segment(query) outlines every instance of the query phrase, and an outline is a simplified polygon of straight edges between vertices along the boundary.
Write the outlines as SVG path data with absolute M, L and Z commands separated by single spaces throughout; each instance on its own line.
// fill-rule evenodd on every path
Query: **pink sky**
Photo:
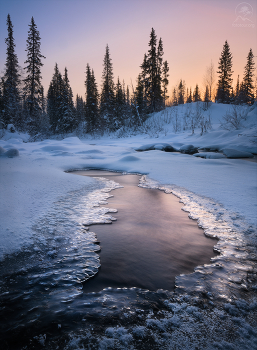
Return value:
M 26 42 L 29 23 L 33 15 L 41 36 L 41 52 L 46 58 L 42 69 L 43 83 L 46 93 L 53 74 L 54 66 L 56 62 L 63 73 L 66 65 L 74 95 L 78 94 L 84 97 L 85 91 L 84 85 L 86 65 L 88 63 L 94 69 L 99 89 L 101 85 L 102 67 L 106 44 L 108 43 L 113 64 L 115 83 L 118 76 L 128 85 L 135 84 L 136 77 L 140 71 L 139 67 L 148 48 L 149 37 L 152 26 L 158 37 L 162 37 L 164 46 L 164 59 L 168 61 L 170 69 L 169 86 L 170 91 L 182 78 L 188 87 L 194 88 L 197 82 L 202 87 L 204 72 L 212 60 L 217 71 L 218 61 L 226 39 L 229 44 L 233 58 L 234 84 L 238 74 L 242 77 L 247 55 L 251 47 L 255 56 L 257 56 L 257 19 L 256 15 L 257 7 L 257 2 L 252 0 L 245 3 L 233 0 L 101 0 L 1 0 L 0 9 L 0 71 L 2 76 L 6 57 L 6 45 L 4 40 L 7 36 L 6 16 L 9 12 L 14 28 L 14 36 L 19 63 L 23 68 L 26 57 Z M 235 26 L 238 11 L 244 4 L 252 11 L 245 21 L 241 21 L 244 26 Z M 246 27 L 246 22 L 252 26 Z

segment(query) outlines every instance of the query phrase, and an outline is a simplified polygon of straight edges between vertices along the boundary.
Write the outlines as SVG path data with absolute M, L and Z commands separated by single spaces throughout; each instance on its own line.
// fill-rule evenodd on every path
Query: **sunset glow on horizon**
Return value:
M 203 91 L 203 77 L 212 60 L 216 72 L 225 40 L 228 41 L 233 58 L 233 85 L 236 84 L 237 74 L 242 79 L 247 56 L 251 47 L 256 58 L 257 54 L 257 19 L 256 15 L 257 7 L 257 2 L 252 0 L 245 2 L 251 11 L 244 18 L 238 12 L 238 6 L 244 2 L 233 0 L 211 0 L 207 1 L 199 0 L 157 0 L 99 0 L 93 1 L 73 0 L 46 0 L 42 1 L 22 0 L 0 0 L 0 76 L 3 75 L 6 58 L 6 48 L 5 39 L 7 35 L 6 19 L 9 12 L 12 21 L 17 54 L 20 66 L 24 67 L 26 43 L 29 22 L 33 16 L 41 37 L 41 52 L 47 59 L 43 59 L 42 80 L 46 95 L 54 70 L 54 66 L 56 62 L 61 72 L 67 67 L 68 74 L 74 97 L 78 94 L 84 98 L 85 94 L 85 73 L 87 62 L 94 70 L 100 93 L 101 90 L 101 80 L 105 50 L 108 43 L 113 66 L 115 84 L 118 77 L 127 85 L 135 87 L 136 81 L 144 55 L 148 50 L 148 45 L 151 28 L 154 28 L 158 38 L 162 37 L 164 48 L 164 60 L 168 60 L 169 68 L 169 96 L 173 87 L 177 85 L 180 79 L 185 80 L 186 87 L 194 89 L 197 82 Z M 255 58 L 255 68 L 257 62 Z

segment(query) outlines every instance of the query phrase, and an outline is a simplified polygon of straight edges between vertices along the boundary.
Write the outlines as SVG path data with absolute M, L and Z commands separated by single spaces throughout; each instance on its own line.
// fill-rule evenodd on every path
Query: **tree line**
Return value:
M 45 58 L 40 52 L 41 38 L 33 17 L 29 27 L 26 51 L 27 57 L 23 71 L 19 65 L 16 53 L 11 19 L 8 13 L 7 20 L 8 35 L 5 41 L 7 46 L 6 55 L 5 71 L 0 83 L 0 126 L 5 127 L 9 124 L 13 124 L 17 130 L 29 132 L 32 136 L 39 133 L 52 134 L 58 134 L 71 132 L 78 128 L 85 133 L 97 133 L 112 132 L 124 127 L 136 128 L 141 125 L 149 113 L 163 109 L 167 98 L 168 73 L 169 69 L 167 61 L 163 61 L 163 44 L 161 39 L 157 42 L 157 37 L 153 28 L 150 35 L 149 49 L 145 56 L 137 82 L 137 86 L 131 90 L 118 78 L 114 84 L 113 68 L 108 44 L 106 48 L 104 59 L 101 92 L 98 88 L 93 70 L 87 63 L 85 82 L 85 99 L 77 95 L 74 102 L 73 93 L 69 81 L 67 67 L 62 75 L 56 62 L 54 72 L 46 95 L 42 85 L 41 69 Z M 26 73 L 26 78 L 21 79 L 21 71 Z
M 241 83 L 238 76 L 236 86 L 237 87 L 233 88 L 232 72 L 232 61 L 233 57 L 231 53 L 229 45 L 226 40 L 218 63 L 218 81 L 216 87 L 214 87 L 215 79 L 215 71 L 212 61 L 209 67 L 208 66 L 204 77 L 205 89 L 202 96 L 198 85 L 197 83 L 194 90 L 186 88 L 185 81 L 180 80 L 179 85 L 172 90 L 172 105 L 175 105 L 201 101 L 207 103 L 213 100 L 218 103 L 235 104 L 253 104 L 257 96 L 257 81 L 254 85 L 254 76 L 255 64 L 252 49 L 250 49 L 247 58 L 246 64 L 244 68 L 244 74 Z
M 47 134 L 62 134 L 78 130 L 89 134 L 112 132 L 124 128 L 131 128 L 138 129 L 151 113 L 164 109 L 168 101 L 169 67 L 168 62 L 163 60 L 164 52 L 162 38 L 158 40 L 154 29 L 151 30 L 148 52 L 144 56 L 143 61 L 140 67 L 141 71 L 137 78 L 136 86 L 127 86 L 118 78 L 114 84 L 113 68 L 108 44 L 105 49 L 101 90 L 97 87 L 94 71 L 87 63 L 85 81 L 85 98 L 77 95 L 74 102 L 73 93 L 69 81 L 67 68 L 61 73 L 56 62 L 53 75 L 46 95 L 43 89 L 41 71 L 45 57 L 40 52 L 41 38 L 33 17 L 30 21 L 26 48 L 27 58 L 23 71 L 19 65 L 16 53 L 11 19 L 8 13 L 7 20 L 7 26 L 8 34 L 5 40 L 7 47 L 5 69 L 0 84 L 0 127 L 6 128 L 8 124 L 13 124 L 17 130 L 27 132 L 32 136 L 40 133 Z M 219 62 L 218 71 L 219 78 L 214 100 L 219 103 L 243 103 L 252 104 L 254 100 L 254 87 L 253 83 L 254 69 L 253 54 L 251 48 L 248 55 L 242 82 L 238 82 L 234 92 L 232 85 L 232 57 L 229 46 L 226 40 Z M 201 97 L 198 83 L 193 91 L 185 88 L 185 82 L 181 80 L 177 88 L 173 90 L 171 99 L 173 105 L 201 101 Z M 207 103 L 213 99 L 214 73 L 214 68 L 212 63 L 206 75 L 206 88 L 203 100 Z M 22 73 L 26 75 L 25 79 L 21 79 Z

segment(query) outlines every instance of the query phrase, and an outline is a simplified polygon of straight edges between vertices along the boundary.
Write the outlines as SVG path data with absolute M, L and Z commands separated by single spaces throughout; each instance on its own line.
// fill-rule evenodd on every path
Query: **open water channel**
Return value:
M 155 292 L 161 288 L 165 294 L 171 292 L 175 289 L 175 276 L 193 272 L 195 266 L 209 263 L 211 257 L 215 255 L 213 247 L 218 240 L 206 237 L 195 221 L 189 219 L 187 213 L 181 210 L 182 206 L 178 198 L 171 194 L 166 194 L 159 190 L 138 187 L 140 175 L 123 174 L 91 170 L 74 172 L 74 176 L 82 175 L 103 178 L 117 182 L 123 187 L 112 191 L 113 197 L 108 198 L 108 206 L 119 210 L 113 215 L 117 220 L 111 224 L 91 225 L 85 228 L 94 249 L 86 253 L 88 245 L 78 238 L 74 247 L 70 247 L 70 240 L 64 235 L 56 235 L 55 240 L 51 237 L 44 238 L 48 245 L 46 254 L 44 253 L 45 245 L 37 251 L 32 248 L 7 257 L 0 264 L 0 282 L 1 292 L 0 299 L 1 339 L 4 349 L 31 349 L 44 344 L 45 337 L 59 339 L 61 332 L 70 332 L 88 318 L 95 324 L 110 311 L 115 313 L 116 318 L 128 299 L 132 299 L 142 308 L 151 308 L 160 301 Z M 85 254 L 88 259 L 100 259 L 100 265 L 95 264 L 95 273 L 91 273 L 91 278 L 83 278 L 82 273 L 85 263 Z M 107 299 L 104 291 L 109 290 Z M 151 299 L 150 304 L 145 303 Z

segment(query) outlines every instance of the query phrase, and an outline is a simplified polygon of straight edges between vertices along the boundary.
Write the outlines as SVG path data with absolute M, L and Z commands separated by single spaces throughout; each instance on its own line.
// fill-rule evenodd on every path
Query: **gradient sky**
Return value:
M 10 14 L 14 29 L 14 36 L 19 63 L 23 68 L 26 57 L 26 42 L 30 21 L 33 16 L 41 37 L 41 52 L 46 58 L 42 69 L 43 83 L 46 93 L 52 78 L 55 62 L 63 74 L 66 66 L 74 96 L 78 94 L 84 97 L 85 91 L 84 83 L 87 62 L 94 70 L 99 89 L 101 85 L 101 78 L 106 44 L 108 44 L 113 65 L 115 84 L 118 76 L 128 85 L 135 84 L 136 78 L 140 71 L 140 65 L 147 50 L 151 28 L 155 29 L 158 39 L 162 37 L 164 48 L 164 60 L 168 61 L 170 69 L 169 86 L 169 91 L 182 79 L 186 81 L 186 86 L 194 88 L 196 83 L 203 87 L 203 77 L 207 67 L 212 61 L 217 71 L 218 61 L 226 39 L 229 43 L 233 59 L 234 85 L 238 74 L 242 77 L 247 55 L 252 47 L 253 53 L 257 58 L 257 0 L 250 0 L 246 2 L 248 8 L 252 8 L 253 12 L 247 16 L 247 21 L 254 27 L 247 27 L 233 26 L 237 18 L 236 8 L 243 1 L 231 0 L 0 0 L 0 77 L 3 73 L 6 57 L 6 48 L 5 39 L 7 35 L 6 17 Z

